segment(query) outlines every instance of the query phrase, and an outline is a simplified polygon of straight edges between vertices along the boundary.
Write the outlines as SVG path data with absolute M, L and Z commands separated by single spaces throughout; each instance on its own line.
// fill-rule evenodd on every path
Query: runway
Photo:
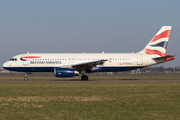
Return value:
M 180 80 L 92 80 L 84 81 L 80 80 L 76 79 L 78 80 L 72 79 L 74 80 L 30 80 L 26 81 L 22 80 L 0 80 L 0 82 L 28 82 L 26 83 L 33 82 L 42 82 L 40 83 L 45 82 L 180 82 Z
M 29 78 L 28 81 L 24 81 L 24 74 L 0 74 L 0 82 L 36 82 L 180 82 L 180 74 L 126 74 L 108 75 L 89 75 L 89 80 L 87 81 L 83 81 L 81 80 L 81 76 L 78 76 L 66 78 L 60 78 L 54 77 L 54 74 L 29 74 L 28 77 Z

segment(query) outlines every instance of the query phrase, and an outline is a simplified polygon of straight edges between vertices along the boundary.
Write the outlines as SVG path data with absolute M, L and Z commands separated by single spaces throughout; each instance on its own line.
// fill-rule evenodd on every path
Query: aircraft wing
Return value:
M 105 61 L 109 61 L 107 60 L 98 60 L 96 61 L 88 62 L 77 64 L 72 65 L 72 68 L 76 70 L 83 70 L 87 69 L 91 70 L 93 68 L 91 67 L 96 67 L 98 65 L 103 65 Z

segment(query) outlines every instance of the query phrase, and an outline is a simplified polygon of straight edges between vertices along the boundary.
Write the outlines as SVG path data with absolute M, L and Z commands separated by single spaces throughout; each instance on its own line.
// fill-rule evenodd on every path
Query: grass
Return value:
M 176 81 L 177 82 L 139 82 L 133 81 L 111 82 L 99 82 L 77 81 L 73 81 L 69 82 L 63 81 L 65 82 L 0 82 L 0 119 L 5 120 L 17 120 L 21 119 L 26 120 L 67 120 L 99 120 L 104 119 L 117 120 L 121 119 L 122 120 L 176 120 L 180 119 L 180 82 Z M 51 74 L 49 77 L 45 75 L 45 79 L 51 79 Z M 42 78 L 37 76 L 30 76 L 36 79 Z M 145 76 L 141 76 L 137 79 L 141 79 Z M 14 76 L 9 76 L 8 80 Z M 94 79 L 94 76 L 89 76 Z M 1 81 L 3 78 L 1 75 Z

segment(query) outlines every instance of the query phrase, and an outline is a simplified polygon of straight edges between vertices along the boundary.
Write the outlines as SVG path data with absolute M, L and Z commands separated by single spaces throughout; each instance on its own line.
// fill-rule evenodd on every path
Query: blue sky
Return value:
M 166 67 L 173 66 L 179 66 L 180 56 L 179 57 L 180 42 L 179 40 L 180 36 L 180 7 L 179 9 L 180 1 L 176 2 L 165 0 L 153 0 L 149 1 L 139 0 L 134 1 L 126 0 L 91 0 L 87 1 L 83 0 L 51 0 L 53 1 L 45 0 L 33 0 L 29 1 L 21 0 L 15 0 L 1 1 L 0 2 L 0 65 L 1 65 L 10 58 L 15 55 L 28 52 L 33 53 L 80 53 L 84 52 L 89 53 L 101 53 L 103 50 L 107 53 L 137 52 L 142 50 L 162 26 L 171 24 L 172 28 L 167 50 L 167 54 L 176 55 L 176 60 L 161 64 Z

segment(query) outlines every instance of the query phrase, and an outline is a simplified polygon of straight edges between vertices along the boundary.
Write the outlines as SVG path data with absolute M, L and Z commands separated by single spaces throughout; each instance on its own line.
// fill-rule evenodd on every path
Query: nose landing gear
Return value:
M 27 72 L 24 78 L 24 81 L 28 81 L 28 77 Z
M 25 76 L 24 79 L 24 81 L 28 81 L 28 76 Z

